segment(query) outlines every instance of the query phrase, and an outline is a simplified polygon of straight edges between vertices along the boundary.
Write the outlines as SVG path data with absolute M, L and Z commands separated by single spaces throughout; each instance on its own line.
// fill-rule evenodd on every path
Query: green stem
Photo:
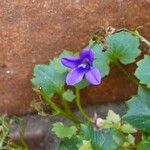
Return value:
M 131 31 L 129 32 L 136 36 L 140 38 L 140 40 L 146 44 L 147 44 L 148 47 L 150 47 L 150 43 L 147 39 L 142 36 L 136 31 L 134 32 Z
M 125 74 L 126 78 L 127 76 L 129 80 L 131 80 L 137 87 L 139 84 L 139 83 L 136 78 L 127 71 L 126 71 L 122 65 L 118 62 L 113 63 L 121 70 L 119 71 L 121 71 Z
M 3 134 L 2 138 L 0 140 L 0 149 L 3 148 L 5 141 L 8 135 L 10 130 L 8 126 L 7 128 L 7 125 L 5 123 L 5 119 L 3 118 L 2 126 L 4 129 L 2 130 L 4 130 L 2 134 Z M 6 131 L 5 132 L 5 130 L 6 130 Z
M 72 113 L 69 105 L 67 101 L 63 98 L 62 94 L 63 92 L 64 94 L 65 89 L 64 91 L 64 87 L 61 92 L 61 93 L 58 93 L 58 94 L 61 98 L 62 99 L 62 103 L 66 112 L 71 113 Z
M 25 137 L 24 137 L 26 126 L 26 124 L 22 124 L 20 132 L 20 140 L 22 145 L 25 150 L 29 150 L 28 146 L 25 142 Z
M 62 93 L 64 93 L 64 88 L 63 88 L 61 93 L 59 93 L 60 97 L 61 97 L 62 101 L 65 111 L 66 112 L 72 117 L 79 121 L 79 120 L 76 115 L 72 112 L 69 105 L 67 101 L 63 98 Z
M 80 94 L 78 89 L 76 88 L 75 87 L 76 93 L 76 103 L 79 110 L 83 116 L 88 122 L 92 122 L 92 120 L 91 119 L 83 109 L 81 105 L 80 98 Z
M 76 124 L 79 124 L 81 122 L 79 120 L 71 115 L 67 112 L 66 112 L 63 110 L 56 104 L 46 95 L 41 92 L 40 93 L 45 101 L 50 105 L 52 109 L 59 113 L 61 115 L 70 120 Z

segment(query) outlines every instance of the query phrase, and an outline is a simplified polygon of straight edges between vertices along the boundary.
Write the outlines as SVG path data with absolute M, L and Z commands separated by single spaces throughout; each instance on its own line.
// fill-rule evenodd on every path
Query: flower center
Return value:
M 90 61 L 88 59 L 84 59 L 80 65 L 79 64 L 78 68 L 89 70 L 91 66 Z

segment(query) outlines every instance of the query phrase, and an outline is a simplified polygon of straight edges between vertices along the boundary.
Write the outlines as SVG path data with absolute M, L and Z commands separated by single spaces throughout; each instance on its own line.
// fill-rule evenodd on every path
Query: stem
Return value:
M 67 101 L 63 98 L 62 93 L 64 93 L 64 88 L 63 88 L 61 93 L 58 93 L 62 100 L 62 101 L 65 111 L 66 112 L 72 117 L 79 121 L 78 117 L 72 112 L 69 105 Z
M 94 42 L 90 47 L 91 48 L 93 48 L 97 43 L 98 42 Z
M 3 134 L 1 139 L 0 140 L 0 149 L 3 148 L 5 141 L 8 135 L 10 130 L 9 127 L 8 128 L 6 124 L 5 126 L 5 119 L 3 117 L 2 126 L 4 131 L 2 131 L 3 133 L 1 134 Z M 6 131 L 5 132 L 5 130 L 6 130 Z
M 132 34 L 140 38 L 141 41 L 147 44 L 148 47 L 150 47 L 150 43 L 147 39 L 142 36 L 136 31 L 134 32 L 130 31 Z
M 129 80 L 131 80 L 137 87 L 139 84 L 139 83 L 136 78 L 127 71 L 126 71 L 122 65 L 118 62 L 113 63 L 126 75 L 124 76 L 127 76 Z
M 66 100 L 64 99 L 62 99 L 64 105 L 65 111 L 66 112 L 73 118 L 74 118 L 80 122 L 76 115 L 72 112 Z
M 69 105 L 67 101 L 63 98 L 62 93 L 64 93 L 65 89 L 64 91 L 64 88 L 63 88 L 61 93 L 59 93 L 57 94 L 61 97 L 64 108 L 66 112 L 71 113 L 72 113 Z
M 22 124 L 20 132 L 20 140 L 22 145 L 25 150 L 29 150 L 28 146 L 25 142 L 25 140 L 24 136 L 25 132 L 26 124 Z
M 66 112 L 63 110 L 56 104 L 46 95 L 44 93 L 40 92 L 40 93 L 45 101 L 51 106 L 51 108 L 57 112 L 61 115 L 70 120 L 76 124 L 79 124 L 81 122 L 79 120 L 71 115 L 67 112 Z
M 91 119 L 83 109 L 81 105 L 80 98 L 80 94 L 78 89 L 76 88 L 75 87 L 76 95 L 76 103 L 79 110 L 83 116 L 88 122 L 92 122 L 92 120 Z

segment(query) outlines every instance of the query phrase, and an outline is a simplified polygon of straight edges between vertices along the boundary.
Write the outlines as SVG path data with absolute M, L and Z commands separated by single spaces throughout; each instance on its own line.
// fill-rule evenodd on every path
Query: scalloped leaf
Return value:
M 60 122 L 56 122 L 58 123 L 54 123 L 53 126 L 52 131 L 58 136 L 56 137 L 63 138 L 69 138 L 69 139 L 74 135 L 76 134 L 77 130 L 78 129 L 74 126 L 66 126 L 62 123 Z
M 62 139 L 62 140 L 59 144 L 56 150 L 78 150 L 78 145 L 83 141 L 81 141 L 75 136 L 74 136 L 70 139 L 66 138 Z
M 75 98 L 76 97 L 73 92 L 73 91 L 69 89 L 63 93 L 63 96 L 64 100 L 69 101 L 67 102 L 72 102 Z
M 137 63 L 138 68 L 137 68 L 135 72 L 135 76 L 140 80 L 140 83 L 145 84 L 149 87 L 150 87 L 150 56 L 149 55 L 145 55 L 144 58 L 145 59 L 143 59 L 138 62 Z
M 137 150 L 149 150 L 150 148 L 150 141 L 147 141 L 145 140 L 143 141 L 138 145 Z
M 84 140 L 91 141 L 91 145 L 93 149 L 94 150 L 107 150 L 109 149 L 113 150 L 117 150 L 123 143 L 123 139 L 119 132 L 116 130 L 111 128 L 111 129 L 95 130 L 94 129 L 92 126 L 82 125 L 81 126 L 80 136 L 83 137 Z
M 77 150 L 93 150 L 91 146 L 91 142 L 89 141 L 83 141 L 83 142 L 82 146 Z
M 96 45 L 92 47 L 92 48 L 94 52 L 95 57 L 94 64 L 95 67 L 98 68 L 102 76 L 103 77 L 109 74 L 110 69 L 109 65 L 109 61 L 105 52 L 102 52 L 103 48 L 101 44 L 94 44 Z M 89 44 L 89 48 L 92 44 L 93 46 L 94 41 L 90 40 Z
M 62 52 L 58 58 L 54 58 L 49 64 L 36 65 L 34 68 L 33 75 L 34 76 L 31 82 L 35 88 L 41 89 L 47 96 L 51 97 L 56 93 L 60 93 L 62 89 L 63 86 L 65 85 L 66 75 L 68 71 L 68 68 L 64 67 L 61 63 L 61 61 L 60 61 L 62 56 L 68 56 L 73 55 L 73 53 L 69 51 L 64 51 L 63 54 Z
M 145 132 L 150 133 L 150 89 L 145 88 L 140 86 L 138 91 L 138 95 L 137 96 L 133 96 L 127 103 L 128 109 L 127 113 L 123 116 L 124 121 L 125 120 L 133 126 Z
M 61 73 L 57 72 L 50 64 L 48 65 L 36 65 L 34 69 L 34 77 L 31 81 L 34 87 L 41 89 L 42 89 L 43 93 L 50 97 L 52 97 L 54 93 L 58 93 L 61 92 L 63 85 L 64 87 L 66 74 L 65 72 L 63 73 Z
M 109 74 L 110 69 L 109 65 L 111 64 L 109 63 L 114 63 L 117 61 L 121 62 L 123 64 L 129 64 L 135 62 L 135 59 L 139 56 L 141 52 L 139 48 L 140 43 L 138 38 L 135 36 L 134 36 L 128 32 L 123 31 L 121 32 L 112 34 L 112 35 L 106 37 L 106 42 L 108 46 L 104 53 L 104 49 L 102 45 L 103 44 L 97 44 L 93 45 L 94 41 L 90 40 L 89 45 L 89 47 L 93 46 L 92 48 L 94 51 L 95 55 L 94 66 L 98 68 L 100 71 L 103 77 Z
M 131 33 L 123 31 L 118 33 L 113 34 L 110 36 L 106 37 L 106 41 L 107 41 L 109 47 L 106 52 L 110 62 L 115 62 L 119 60 L 121 63 L 125 64 L 129 64 L 135 61 L 135 59 L 139 56 L 141 52 L 139 48 L 140 42 L 138 37 L 134 36 Z

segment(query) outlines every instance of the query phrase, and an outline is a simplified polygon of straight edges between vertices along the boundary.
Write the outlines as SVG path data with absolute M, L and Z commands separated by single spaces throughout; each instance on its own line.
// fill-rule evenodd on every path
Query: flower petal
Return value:
M 92 63 L 94 60 L 94 53 L 92 49 L 90 48 L 84 48 L 80 55 L 80 57 L 82 60 L 86 58 L 89 59 L 90 62 Z
M 67 85 L 74 85 L 80 82 L 82 79 L 85 73 L 85 72 L 79 69 L 80 68 L 76 68 L 74 69 L 70 72 L 68 74 L 66 78 L 66 81 Z
M 65 57 L 64 57 L 61 59 L 61 63 L 65 66 L 69 68 L 72 68 L 73 69 L 77 67 L 81 62 L 80 58 L 77 57 L 67 56 Z
M 97 85 L 101 83 L 101 75 L 98 69 L 93 67 L 85 74 L 86 79 L 90 82 L 88 83 L 90 83 L 94 85 Z

